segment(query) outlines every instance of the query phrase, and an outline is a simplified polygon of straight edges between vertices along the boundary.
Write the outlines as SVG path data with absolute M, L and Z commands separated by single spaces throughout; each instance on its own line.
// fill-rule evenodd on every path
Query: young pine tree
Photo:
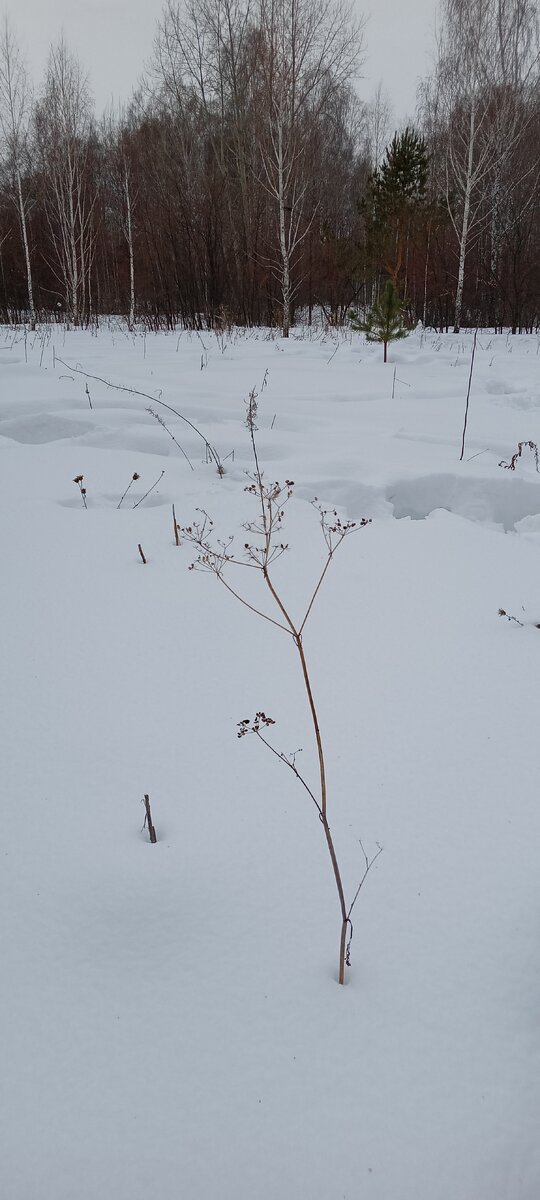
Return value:
M 364 204 L 368 238 L 368 248 L 376 274 L 382 267 L 397 286 L 400 275 L 404 273 L 403 290 L 407 294 L 407 265 L 409 258 L 409 248 L 425 219 L 426 195 L 428 176 L 428 154 L 424 139 L 408 126 L 401 134 L 396 133 L 387 149 L 382 163 L 369 177 Z
M 360 322 L 356 313 L 350 312 L 352 328 L 357 331 L 365 333 L 368 341 L 382 343 L 384 347 L 384 362 L 387 363 L 387 351 L 388 343 L 395 340 L 399 340 L 408 336 L 408 331 L 403 324 L 404 316 L 404 307 L 395 285 L 392 280 L 387 280 L 381 297 L 372 307 L 365 320 Z

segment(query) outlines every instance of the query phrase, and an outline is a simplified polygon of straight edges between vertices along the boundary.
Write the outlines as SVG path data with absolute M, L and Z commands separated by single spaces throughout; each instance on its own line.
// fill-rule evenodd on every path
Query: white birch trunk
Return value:
M 126 238 L 128 246 L 130 277 L 130 306 L 128 322 L 128 327 L 130 331 L 133 329 L 135 320 L 135 287 L 134 256 L 132 226 L 132 219 L 131 196 L 127 169 L 125 169 L 124 178 L 124 187 L 126 203 Z
M 459 261 L 455 303 L 455 310 L 454 333 L 459 333 L 461 323 L 465 270 L 465 264 L 469 227 L 473 173 L 475 133 L 475 114 L 474 105 L 471 103 L 469 138 L 466 178 L 464 191 L 463 210 L 459 243 Z
M 281 283 L 283 312 L 282 329 L 283 337 L 288 339 L 290 328 L 290 264 L 286 230 L 283 157 L 283 131 L 281 118 L 278 127 L 278 195 L 279 217 L 279 236 L 281 259 Z
M 29 308 L 31 329 L 35 331 L 36 319 L 33 291 L 33 286 L 27 229 L 26 216 L 22 192 L 22 187 L 20 171 L 17 166 L 17 193 L 22 236 L 26 266 L 27 280 L 28 304 Z

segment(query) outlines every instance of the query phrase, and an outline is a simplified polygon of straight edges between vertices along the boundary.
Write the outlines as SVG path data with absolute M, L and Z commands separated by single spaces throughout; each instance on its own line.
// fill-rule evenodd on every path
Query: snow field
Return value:
M 263 331 L 233 334 L 224 352 L 209 333 L 128 337 L 117 322 L 97 333 L 46 331 L 26 340 L 5 329 L 0 340 L 0 460 L 3 780 L 1 1053 L 4 1188 L 8 1200 L 275 1200 L 536 1200 L 540 1188 L 539 1111 L 538 681 L 540 601 L 540 477 L 527 450 L 513 472 L 499 467 L 524 439 L 540 443 L 540 358 L 537 338 L 479 335 L 464 463 L 458 461 L 472 337 L 416 333 L 390 353 L 389 364 L 361 339 L 298 332 L 288 343 Z M 306 604 L 324 557 L 313 497 L 354 519 L 372 517 L 372 524 L 347 539 L 334 559 L 305 635 L 328 761 L 330 818 L 348 893 L 354 893 L 365 850 L 384 847 L 358 900 L 348 986 L 336 986 L 339 910 L 319 821 L 297 782 L 252 738 L 236 739 L 237 722 L 262 708 L 276 720 L 272 742 L 287 754 L 302 747 L 302 769 L 315 780 L 314 747 L 297 665 L 286 636 L 243 609 L 207 574 L 187 570 L 194 554 L 174 545 L 171 504 L 183 526 L 202 508 L 215 519 L 217 536 L 239 535 L 252 513 L 244 472 L 251 467 L 243 401 L 253 386 L 259 391 L 258 448 L 267 477 L 296 482 L 284 530 L 291 549 L 274 571 L 296 613 Z M 161 415 L 194 464 L 193 472 L 141 397 L 87 381 L 74 367 L 159 397 L 194 421 L 225 461 L 221 480 L 195 434 L 167 411 Z M 142 830 L 142 794 L 149 791 L 159 844 L 150 847 Z M 88 512 L 72 479 L 82 472 L 87 489 Z M 242 584 L 255 601 L 259 579 L 246 572 Z M 134 471 L 140 474 L 119 511 L 116 506 Z M 523 629 L 498 617 L 499 606 L 525 623 Z M 147 501 L 131 507 L 165 470 Z

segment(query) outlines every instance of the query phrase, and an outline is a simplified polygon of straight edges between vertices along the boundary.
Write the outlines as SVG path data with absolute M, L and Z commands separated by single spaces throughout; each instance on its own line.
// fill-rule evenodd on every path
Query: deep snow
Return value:
M 389 364 L 361 338 L 296 331 L 288 343 L 263 331 L 234 334 L 222 344 L 210 334 L 130 335 L 113 321 L 94 334 L 55 329 L 29 336 L 3 329 L 0 342 L 0 413 L 2 818 L 1 929 L 2 1194 L 9 1200 L 510 1200 L 540 1195 L 540 986 L 538 732 L 540 622 L 540 475 L 528 450 L 512 472 L 499 467 L 525 438 L 540 444 L 540 339 L 479 334 L 465 457 L 459 455 L 472 337 L 416 333 L 391 351 Z M 174 546 L 171 503 L 184 526 L 200 507 L 214 516 L 218 536 L 239 535 L 253 513 L 244 471 L 251 466 L 244 402 L 252 386 L 259 390 L 258 448 L 268 478 L 296 481 L 285 530 L 291 548 L 275 572 L 295 612 L 305 604 L 324 557 L 312 496 L 373 522 L 341 546 L 305 630 L 329 768 L 329 814 L 349 894 L 362 871 L 361 850 L 384 846 L 358 901 L 348 985 L 336 985 L 339 909 L 319 821 L 298 783 L 252 737 L 237 741 L 237 722 L 263 707 L 276 721 L 271 740 L 286 754 L 302 747 L 302 769 L 316 780 L 313 741 L 298 669 L 288 638 L 238 605 L 210 575 L 187 570 L 194 557 L 188 545 Z M 221 479 L 194 433 L 165 410 L 162 417 L 192 460 L 194 472 L 140 397 L 89 382 L 57 360 L 151 394 L 176 407 L 199 427 L 226 463 Z M 141 832 L 143 793 L 151 795 L 158 845 Z M 72 479 L 81 472 L 87 487 L 88 512 Z M 162 481 L 141 506 L 132 507 L 164 469 Z M 140 474 L 120 510 L 116 506 L 134 471 Z M 500 606 L 524 623 L 522 628 L 497 616 Z

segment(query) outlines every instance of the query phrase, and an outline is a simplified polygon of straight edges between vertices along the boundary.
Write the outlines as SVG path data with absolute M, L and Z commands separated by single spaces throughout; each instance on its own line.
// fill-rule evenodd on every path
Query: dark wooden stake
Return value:
M 175 510 L 175 504 L 172 505 L 173 524 L 175 539 L 175 543 L 177 547 L 179 544 L 179 528 L 176 521 Z
M 139 542 L 138 546 L 138 550 L 142 560 L 143 564 L 147 565 L 147 560 L 144 554 L 141 544 Z
M 150 843 L 154 844 L 157 843 L 157 838 L 151 815 L 150 802 L 148 794 L 145 794 L 144 799 L 145 810 L 146 814 L 145 819 L 145 824 L 148 828 Z

